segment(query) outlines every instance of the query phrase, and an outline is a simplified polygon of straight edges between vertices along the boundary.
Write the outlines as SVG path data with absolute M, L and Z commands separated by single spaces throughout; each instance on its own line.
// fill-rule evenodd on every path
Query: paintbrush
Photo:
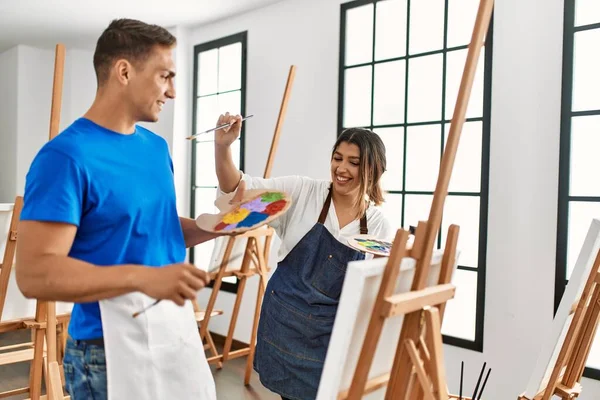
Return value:
M 147 306 L 141 310 L 132 314 L 132 317 L 135 318 L 154 306 L 161 302 L 160 298 L 153 303 Z M 208 274 L 211 274 L 217 270 L 221 267 L 221 263 L 218 264 L 218 265 L 210 270 L 207 271 Z M 228 260 L 228 263 L 236 260 L 242 257 L 245 253 L 245 252 L 241 254 Z
M 463 381 L 463 380 L 464 362 L 465 361 L 461 361 L 461 371 L 460 378 L 459 395 L 459 400 L 462 400 Z
M 487 373 L 480 392 L 478 398 L 477 396 L 477 400 L 481 400 L 481 397 L 482 395 L 487 382 L 490 374 L 491 372 L 491 368 L 490 368 Z
M 190 140 L 194 139 L 199 136 L 203 134 L 208 133 L 213 131 L 218 130 L 223 128 L 232 126 L 233 123 L 228 123 L 210 129 L 196 134 L 188 137 L 186 139 Z M 255 115 L 250 115 L 246 117 L 241 120 L 244 121 L 248 119 L 253 117 Z
M 481 384 L 481 380 L 483 376 L 487 362 L 484 362 L 478 380 L 473 394 L 471 398 L 472 399 L 476 399 L 476 396 L 478 392 L 479 386 Z

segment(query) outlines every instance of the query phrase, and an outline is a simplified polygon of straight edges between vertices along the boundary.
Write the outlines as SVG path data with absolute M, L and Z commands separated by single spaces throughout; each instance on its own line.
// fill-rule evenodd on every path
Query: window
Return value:
M 342 5 L 340 53 L 338 129 L 358 126 L 371 128 L 382 137 L 387 149 L 388 170 L 384 175 L 382 184 L 387 193 L 383 210 L 398 228 L 416 226 L 419 220 L 427 220 L 437 179 L 441 158 L 452 117 L 478 7 L 479 1 L 359 0 Z M 438 246 L 443 246 L 448 227 L 452 222 L 460 225 L 459 249 L 461 253 L 454 281 L 457 287 L 456 297 L 449 302 L 442 329 L 445 343 L 482 351 L 487 220 L 491 70 L 491 27 L 479 63 L 446 202 Z
M 245 115 L 246 56 L 247 32 L 237 34 L 203 44 L 194 47 L 193 119 L 192 124 L 193 134 L 199 133 L 214 127 L 220 114 L 227 112 Z M 199 136 L 192 145 L 191 170 L 191 196 L 190 209 L 191 217 L 194 218 L 203 213 L 219 213 L 214 204 L 218 182 L 215 171 L 214 148 L 214 132 Z M 190 263 L 204 267 L 210 264 L 215 244 L 214 240 L 199 245 L 190 250 Z M 232 146 L 233 157 L 237 167 L 243 170 L 244 127 L 240 137 Z M 237 292 L 237 278 L 224 278 L 222 288 L 227 291 Z
M 600 217 L 600 184 L 596 173 L 597 167 L 597 151 L 600 147 L 600 63 L 597 50 L 600 39 L 600 2 L 596 0 L 570 0 L 565 2 L 563 65 L 563 84 L 559 184 L 556 285 L 555 292 L 555 312 L 558 307 L 592 219 Z M 600 337 L 596 336 L 595 344 L 592 346 L 584 376 L 600 379 Z

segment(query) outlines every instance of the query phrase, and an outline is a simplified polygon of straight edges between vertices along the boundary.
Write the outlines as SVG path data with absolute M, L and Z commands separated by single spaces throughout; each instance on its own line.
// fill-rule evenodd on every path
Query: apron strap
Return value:
M 329 188 L 328 194 L 320 214 L 318 221 L 319 224 L 324 224 L 329 210 L 332 198 L 332 185 Z M 361 217 L 360 222 L 360 234 L 368 234 L 368 228 L 367 224 L 366 211 L 365 214 Z
M 332 196 L 332 187 L 330 186 L 327 197 L 321 211 L 318 221 L 319 222 L 317 223 L 324 224 L 330 207 Z
M 363 215 L 360 220 L 360 233 L 364 235 L 368 234 L 367 220 L 366 215 L 366 210 L 365 213 Z

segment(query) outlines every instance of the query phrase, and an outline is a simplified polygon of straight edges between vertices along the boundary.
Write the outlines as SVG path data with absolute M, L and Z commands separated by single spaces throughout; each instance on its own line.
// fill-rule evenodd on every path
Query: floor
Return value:
M 212 368 L 215 380 L 217 390 L 218 400 L 280 400 L 281 398 L 263 387 L 259 382 L 257 374 L 253 371 L 250 386 L 243 385 L 246 357 L 236 359 L 232 360 L 225 364 L 221 370 L 217 370 L 214 366 Z M 0 366 L 0 392 L 27 386 L 29 374 L 29 363 L 22 363 L 6 366 Z M 0 347 L 25 342 L 30 338 L 29 333 L 25 331 L 0 334 Z M 7 399 L 16 400 L 26 399 L 28 395 L 20 395 L 7 398 Z

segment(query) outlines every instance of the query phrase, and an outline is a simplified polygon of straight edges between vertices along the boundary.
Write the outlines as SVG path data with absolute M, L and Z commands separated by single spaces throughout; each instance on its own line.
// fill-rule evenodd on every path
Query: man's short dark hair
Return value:
M 176 44 L 176 38 L 164 28 L 156 25 L 148 24 L 137 20 L 129 19 L 116 19 L 111 22 L 98 39 L 93 59 L 94 68 L 96 73 L 98 84 L 100 85 L 106 81 L 108 77 L 111 64 L 118 58 L 124 58 L 133 63 L 144 61 L 150 54 L 154 46 L 163 46 L 170 47 Z

